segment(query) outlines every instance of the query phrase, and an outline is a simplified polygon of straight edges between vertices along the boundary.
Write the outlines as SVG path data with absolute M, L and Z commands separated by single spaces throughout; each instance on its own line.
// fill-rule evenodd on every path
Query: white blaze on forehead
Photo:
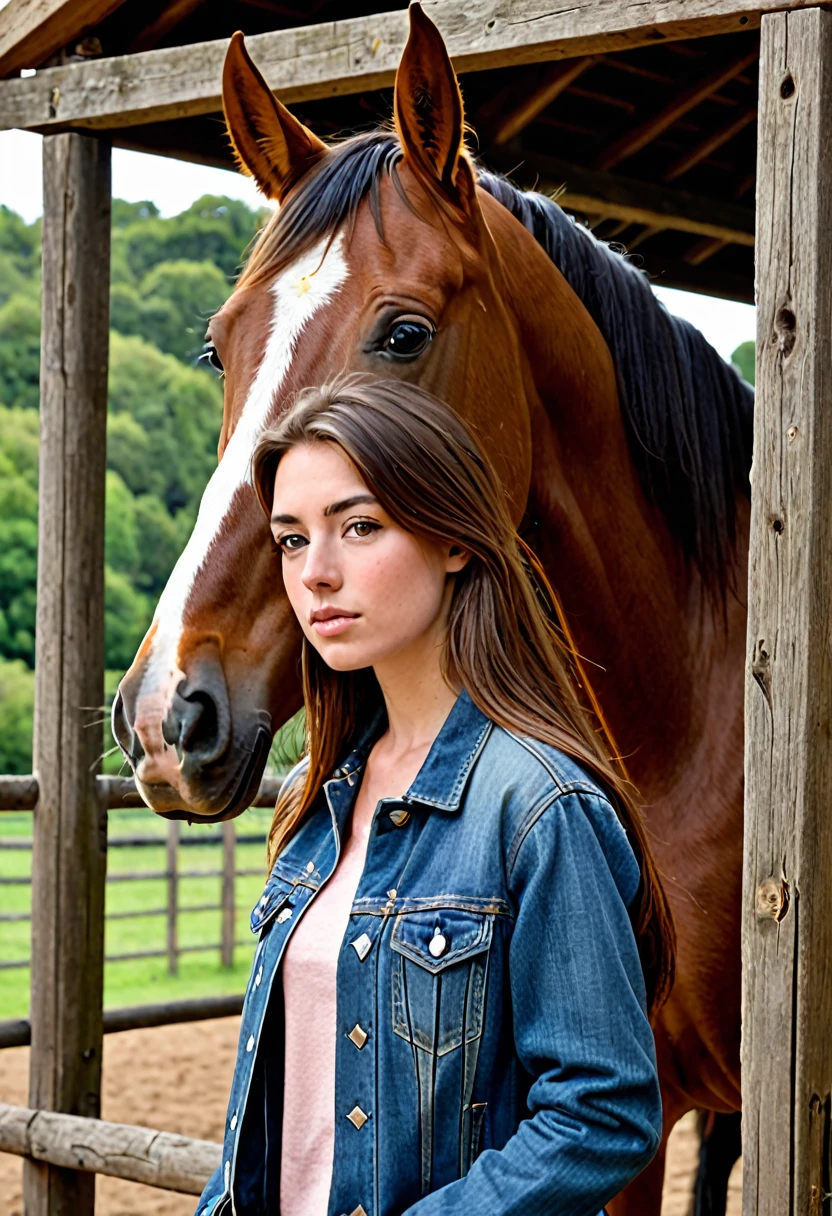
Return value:
M 339 233 L 326 251 L 328 237 L 282 272 L 270 289 L 275 300 L 265 352 L 239 419 L 216 470 L 203 493 L 195 528 L 169 579 L 154 614 L 156 630 L 143 677 L 140 698 L 161 695 L 167 706 L 179 677 L 177 651 L 185 608 L 196 578 L 221 527 L 238 489 L 249 481 L 251 456 L 255 445 L 269 421 L 275 397 L 286 379 L 300 334 L 316 313 L 331 299 L 349 274 L 342 250 L 343 238 Z

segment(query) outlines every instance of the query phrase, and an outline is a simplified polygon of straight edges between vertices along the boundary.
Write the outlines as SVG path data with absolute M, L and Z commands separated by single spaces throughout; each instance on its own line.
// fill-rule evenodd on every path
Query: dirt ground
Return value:
M 234 1061 L 238 1019 L 222 1020 L 134 1031 L 109 1036 L 105 1039 L 103 1117 L 114 1122 L 133 1123 L 210 1140 L 220 1141 Z M 192 1216 L 196 1203 L 195 1197 L 174 1194 L 101 1176 L 97 1180 L 97 1216 Z M 690 1115 L 678 1125 L 671 1138 L 662 1216 L 689 1216 L 691 1179 L 696 1155 L 695 1116 Z M 26 1106 L 28 1049 L 0 1051 L 0 1100 Z M 0 1214 L 22 1216 L 22 1160 L 0 1153 Z M 739 1162 L 732 1177 L 728 1216 L 741 1216 Z

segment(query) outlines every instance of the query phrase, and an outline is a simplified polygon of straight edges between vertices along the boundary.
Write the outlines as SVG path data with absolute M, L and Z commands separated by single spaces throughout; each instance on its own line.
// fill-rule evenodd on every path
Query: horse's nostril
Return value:
M 175 747 L 183 763 L 187 761 L 198 768 L 207 765 L 222 757 L 228 746 L 231 734 L 231 718 L 227 690 L 220 662 L 202 659 L 188 678 L 182 681 L 174 695 L 170 710 L 163 724 L 163 736 L 167 744 Z
M 194 753 L 202 750 L 206 745 L 211 748 L 216 738 L 218 730 L 218 714 L 216 704 L 206 692 L 194 692 L 185 700 L 179 739 L 182 751 Z

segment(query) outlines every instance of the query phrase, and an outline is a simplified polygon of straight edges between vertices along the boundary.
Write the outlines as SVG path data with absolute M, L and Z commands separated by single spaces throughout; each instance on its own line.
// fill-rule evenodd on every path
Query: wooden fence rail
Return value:
M 0 774 L 0 812 L 33 811 L 37 803 L 39 794 L 39 784 L 36 775 L 10 776 Z M 99 796 L 108 810 L 117 809 L 142 808 L 146 806 L 136 789 L 134 779 L 109 776 L 99 776 L 96 780 Z M 257 807 L 274 806 L 283 779 L 279 777 L 265 777 L 261 783 L 256 796 L 251 805 Z
M 130 1030 L 237 1016 L 241 1013 L 244 999 L 242 995 L 204 997 L 117 1008 L 103 1011 L 103 1034 L 119 1033 Z M 0 1049 L 30 1045 L 31 1028 L 28 1019 L 12 1019 L 0 1022 Z
M 235 821 L 224 822 L 221 832 L 183 838 L 179 821 L 169 821 L 167 837 L 146 835 L 135 837 L 127 836 L 108 839 L 108 849 L 131 847 L 138 841 L 141 847 L 154 847 L 166 850 L 166 868 L 161 870 L 142 870 L 107 874 L 106 884 L 118 884 L 162 880 L 166 885 L 166 903 L 164 907 L 131 910 L 108 914 L 106 919 L 166 918 L 164 948 L 112 953 L 105 956 L 106 963 L 143 960 L 166 957 L 169 975 L 177 975 L 179 955 L 218 950 L 224 968 L 233 968 L 235 947 L 250 944 L 236 939 L 236 914 L 239 909 L 236 898 L 236 879 L 246 877 L 265 877 L 264 867 L 236 868 L 236 848 L 238 843 L 265 843 L 265 835 L 250 833 L 237 837 Z M 179 944 L 179 915 L 211 911 L 220 912 L 220 941 L 186 945 Z M 180 904 L 180 880 L 221 878 L 219 901 L 211 904 Z M 222 864 L 220 868 L 179 868 L 179 849 L 184 846 L 193 847 L 212 844 L 222 844 Z M 25 969 L 30 966 L 30 958 L 0 960 L 0 972 Z M 31 886 L 31 875 L 0 877 L 0 889 L 7 886 Z M 0 923 L 28 923 L 33 918 L 29 912 L 4 913 L 0 914 Z M 32 840 L 0 840 L 0 849 L 31 850 Z
M 221 1148 L 219 1144 L 136 1126 L 111 1123 L 100 1120 L 0 1104 L 0 1151 L 14 1154 L 61 1168 L 102 1174 L 181 1193 L 199 1195 L 221 1160 Z

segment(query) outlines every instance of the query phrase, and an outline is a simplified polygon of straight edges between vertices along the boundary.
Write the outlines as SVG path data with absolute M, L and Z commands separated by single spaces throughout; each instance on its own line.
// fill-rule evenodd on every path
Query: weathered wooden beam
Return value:
M 30 1102 L 36 1108 L 97 1117 L 100 1093 L 106 852 L 106 811 L 96 789 L 95 772 L 100 751 L 100 733 L 90 729 L 87 707 L 103 703 L 104 500 L 107 394 L 110 222 L 110 148 L 108 142 L 77 134 L 60 134 L 43 140 L 43 238 L 37 614 L 34 733 L 34 764 L 39 794 L 33 824 Z M 26 1216 L 86 1216 L 94 1211 L 94 1184 L 89 1177 L 29 1162 L 23 1174 Z
M 824 1211 L 829 1204 L 832 1120 L 832 832 L 828 807 L 832 785 L 832 278 L 832 13 L 817 9 L 766 16 L 762 28 L 757 190 L 757 347 L 746 695 L 744 898 L 743 915 L 743 1211 L 746 1216 L 803 1216 Z
M 24 68 L 35 68 L 73 39 L 80 39 L 91 29 L 122 4 L 124 0 L 11 0 L 3 9 L 0 21 L 0 78 Z
M 136 1006 L 122 1007 L 103 1011 L 103 1034 L 119 1033 L 130 1030 L 237 1016 L 241 1013 L 244 999 L 242 995 L 233 996 L 207 997 Z M 28 1019 L 15 1019 L 0 1022 L 0 1049 L 30 1045 L 31 1029 Z
M 624 50 L 668 41 L 751 29 L 759 25 L 760 13 L 776 7 L 782 0 L 587 0 L 555 9 L 544 0 L 426 0 L 425 8 L 444 35 L 457 71 L 466 72 Z M 220 111 L 221 107 L 221 73 L 227 39 L 53 68 L 26 79 L 0 82 L 0 126 L 44 130 L 68 127 L 111 128 Z M 408 31 L 407 11 L 398 11 L 251 36 L 249 50 L 272 89 L 288 104 L 391 86 Z M 791 0 L 795 6 L 807 6 L 810 0 Z
M 549 193 L 563 187 L 557 199 L 564 208 L 657 228 L 663 228 L 726 240 L 731 243 L 754 246 L 754 214 L 751 210 L 732 203 L 725 203 L 692 195 L 686 192 L 584 168 L 537 154 L 525 156 L 519 146 L 512 144 L 496 150 L 487 150 L 484 158 L 504 171 L 513 169 L 512 176 L 518 183 Z
M 757 109 L 756 105 L 744 110 L 727 124 L 712 132 L 679 157 L 664 174 L 662 179 L 666 184 L 681 176 L 736 136 L 757 117 Z
M 35 775 L 28 775 L 19 777 L 0 775 L 0 812 L 33 811 L 38 798 L 38 781 Z M 99 776 L 96 781 L 99 796 L 106 809 L 142 808 L 146 805 L 138 793 L 133 778 L 123 778 L 108 776 Z M 281 783 L 280 777 L 263 777 L 255 799 L 251 805 L 259 807 L 274 806 Z
M 2 1104 L 0 1108 L 0 1151 L 27 1157 L 29 1165 L 35 1161 L 64 1172 L 89 1171 L 83 1176 L 93 1189 L 95 1173 L 182 1193 L 199 1195 L 222 1159 L 220 1144 L 140 1127 Z M 71 1207 L 63 1210 L 75 1216 L 79 1209 Z
M 649 116 L 606 148 L 596 160 L 597 168 L 609 170 L 635 154 L 726 83 L 741 73 L 743 69 L 758 58 L 758 48 L 756 44 L 739 55 L 729 57 L 714 68 L 704 77 L 694 82 L 671 100 L 666 106 Z

